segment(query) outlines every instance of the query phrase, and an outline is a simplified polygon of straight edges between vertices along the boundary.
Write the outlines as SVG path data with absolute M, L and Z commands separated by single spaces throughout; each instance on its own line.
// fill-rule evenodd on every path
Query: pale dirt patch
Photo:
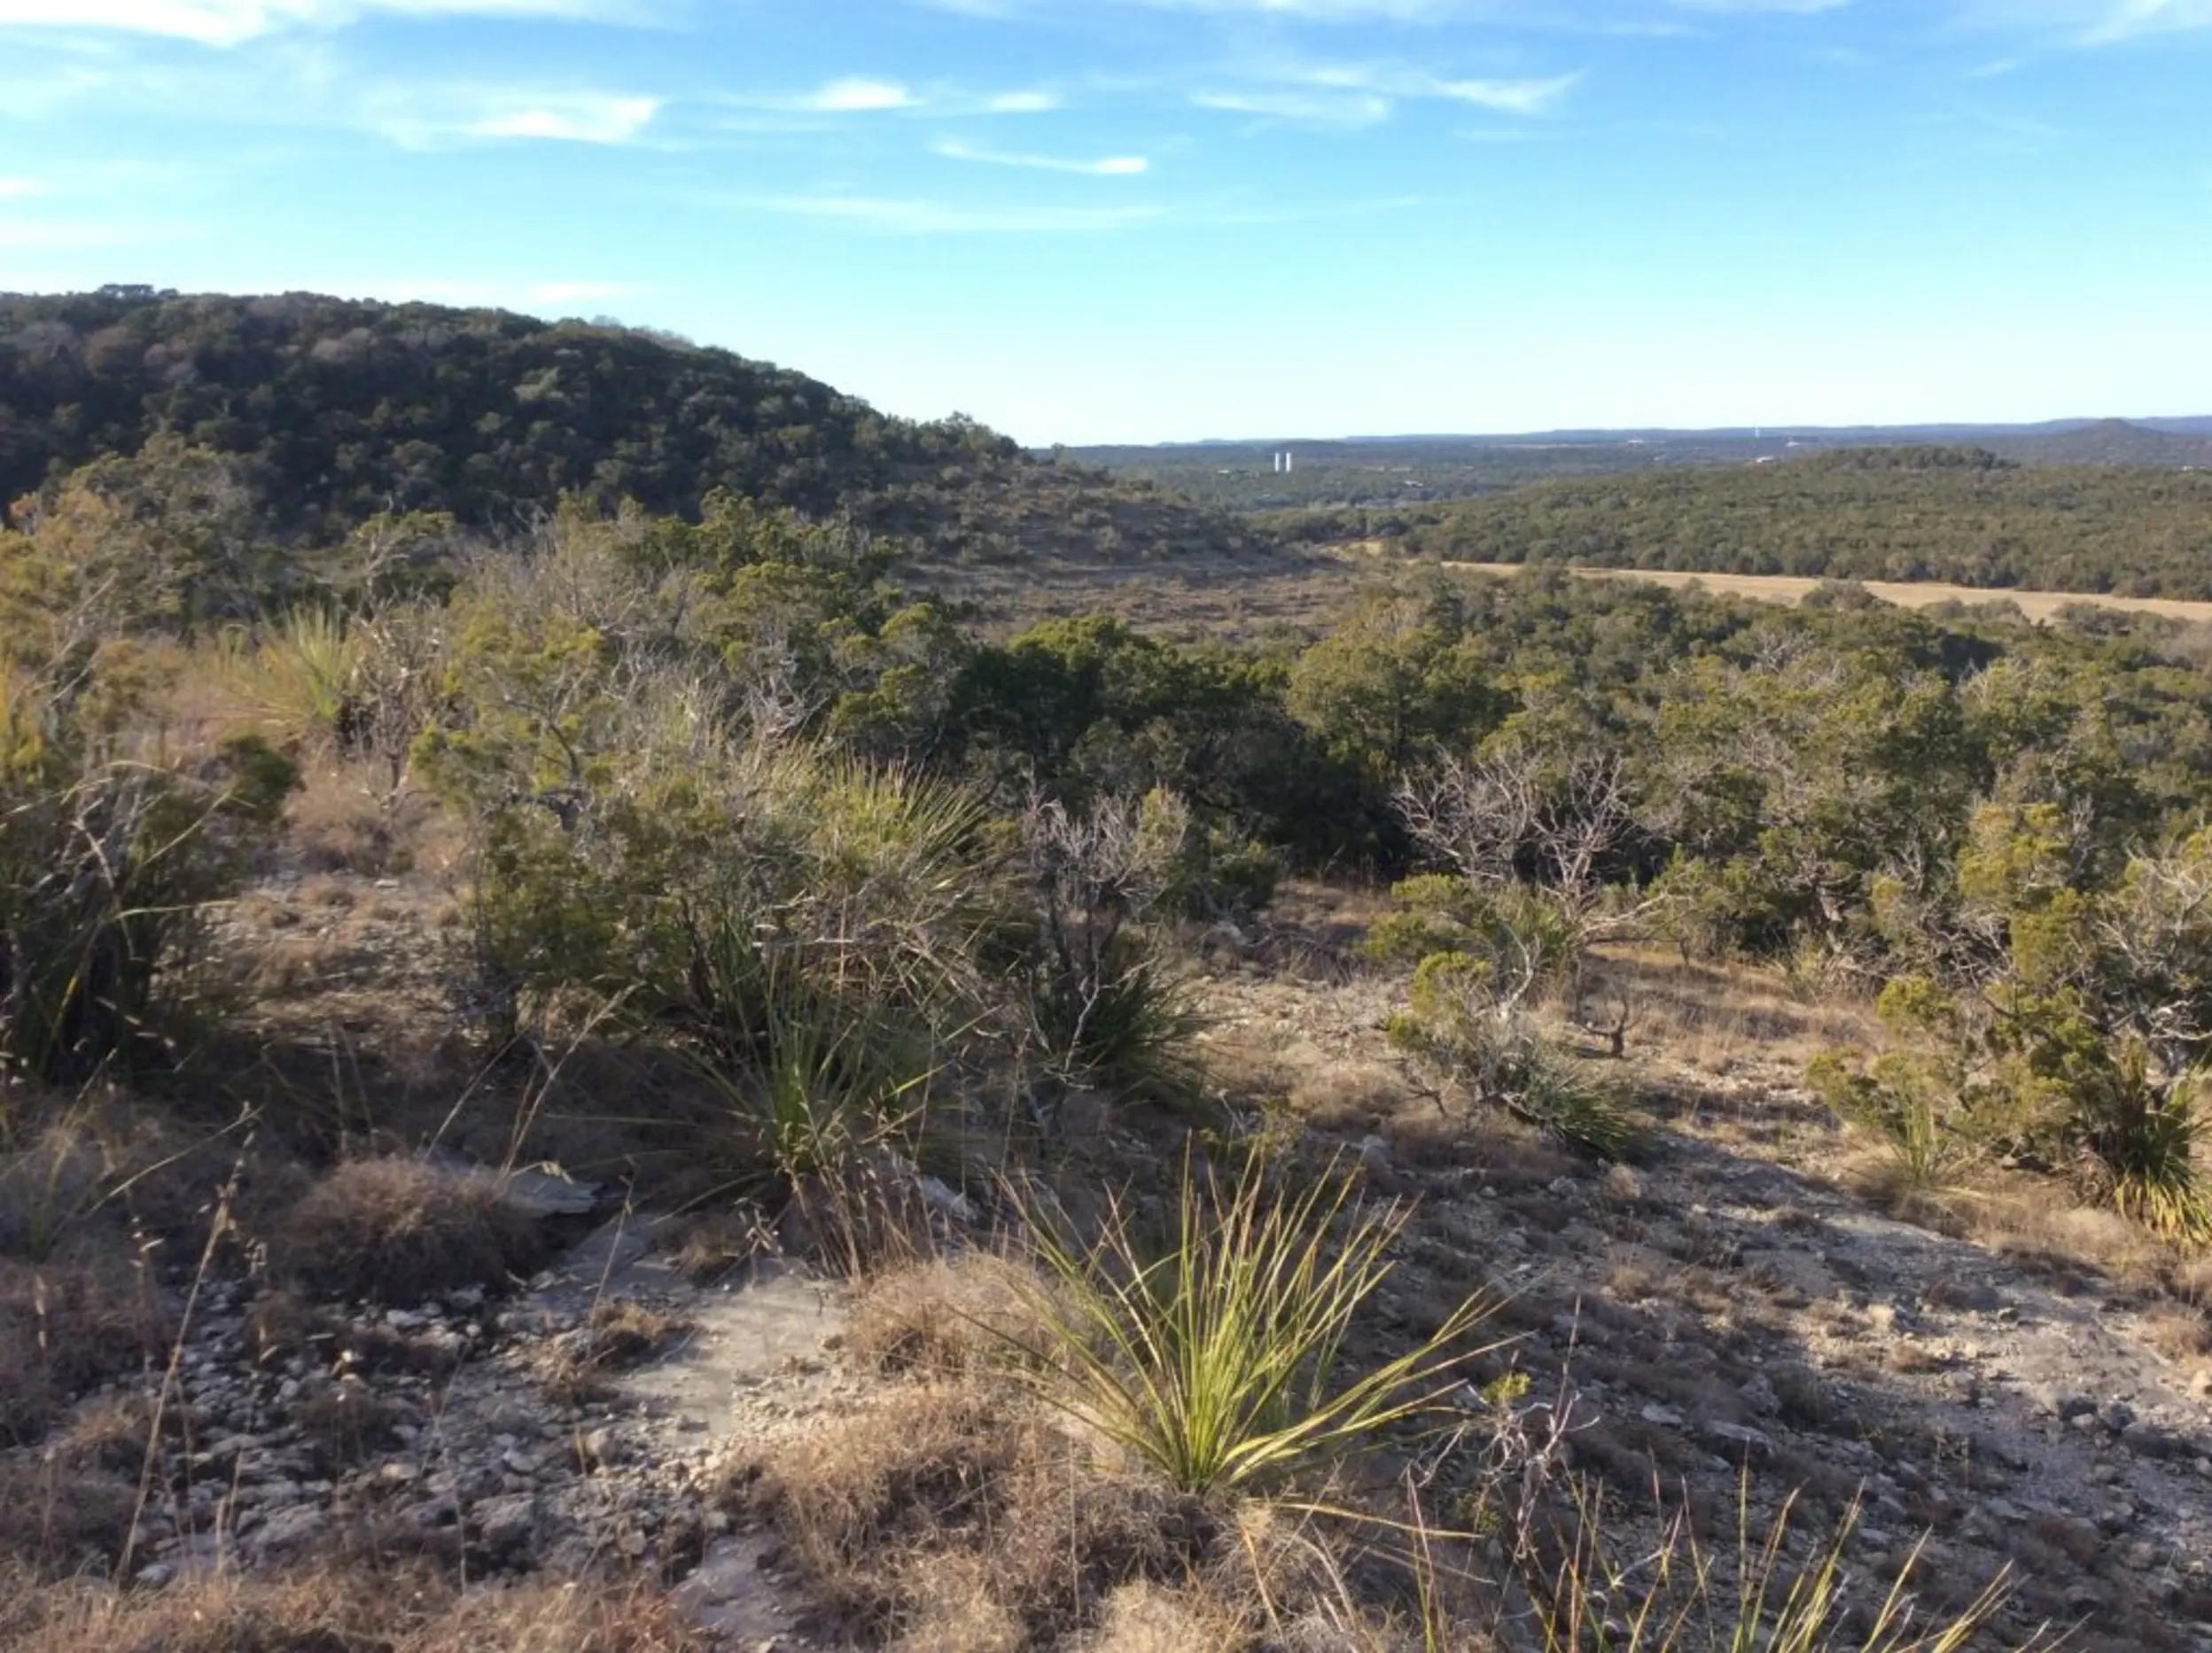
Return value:
M 1914 609 L 1952 602 L 1972 605 L 2006 601 L 2017 606 L 2029 620 L 2042 624 L 2069 605 L 2083 604 L 2198 622 L 2212 620 L 2212 602 L 1961 586 L 1948 582 L 1850 581 L 1884 603 Z M 1635 581 L 1677 590 L 1695 587 L 1712 593 L 1788 605 L 1799 604 L 1812 592 L 1833 581 L 1801 576 L 1757 576 L 1675 571 L 1577 567 L 1570 572 L 1585 578 Z M 1507 578 L 1522 573 L 1521 565 L 1446 561 L 1443 566 Z

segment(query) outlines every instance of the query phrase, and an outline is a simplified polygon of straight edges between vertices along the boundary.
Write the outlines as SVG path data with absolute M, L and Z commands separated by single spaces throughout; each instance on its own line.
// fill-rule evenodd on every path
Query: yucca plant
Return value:
M 1974 1161 L 1975 1145 L 1959 1130 L 1959 1111 L 1951 1094 L 1956 1080 L 1943 1071 L 1943 1059 L 1931 1062 L 1911 1052 L 1890 1052 L 1877 1058 L 1866 1072 L 1853 1071 L 1841 1052 L 1830 1051 L 1814 1059 L 1806 1069 L 1807 1084 L 1838 1117 L 1878 1143 L 1886 1159 L 1884 1183 L 1898 1196 L 1930 1195 L 1955 1185 Z
M 1028 1000 L 1032 1032 L 1055 1064 L 1072 1078 L 1102 1083 L 1122 1095 L 1172 1103 L 1194 1095 L 1201 1074 L 1191 1044 L 1208 1024 L 1170 962 L 1157 955 L 1144 939 L 1124 931 L 1093 957 L 1079 958 L 1055 952 L 1036 975 Z
M 2115 1208 L 2165 1237 L 2186 1244 L 2212 1244 L 2212 1191 L 2200 1173 L 2199 1151 L 2212 1131 L 2200 1102 L 2204 1075 L 2192 1070 L 2162 1082 L 2152 1071 L 2147 1055 L 2138 1041 L 2124 1041 L 2084 1102 L 2083 1122 Z
M 304 608 L 288 611 L 255 635 L 238 628 L 223 634 L 219 652 L 219 676 L 255 720 L 280 741 L 335 738 L 361 670 L 363 652 L 361 637 L 339 616 L 323 608 Z
M 735 1181 L 763 1181 L 793 1190 L 812 1178 L 838 1173 L 876 1146 L 904 1134 L 922 1113 L 936 1066 L 924 1030 L 868 992 L 811 975 L 804 960 L 770 955 L 759 960 L 752 987 L 758 997 L 744 1023 L 692 1047 L 691 1065 L 716 1099 L 708 1151 L 728 1168 Z
M 1050 1403 L 1098 1431 L 1183 1493 L 1203 1498 L 1240 1494 L 1281 1483 L 1404 1428 L 1417 1431 L 1445 1415 L 1464 1366 L 1497 1345 L 1475 1341 L 1490 1306 L 1470 1298 L 1411 1351 L 1388 1359 L 1348 1361 L 1347 1343 L 1361 1310 L 1392 1270 L 1389 1253 L 1407 1217 L 1405 1208 L 1357 1203 L 1350 1180 L 1331 1172 L 1295 1194 L 1273 1188 L 1254 1161 L 1229 1182 L 1185 1166 L 1174 1234 L 1164 1253 L 1148 1256 L 1126 1206 L 1112 1205 L 1096 1241 L 1082 1244 L 1040 1223 L 1035 1246 L 1041 1275 L 1023 1288 L 1040 1331 L 1018 1368 Z

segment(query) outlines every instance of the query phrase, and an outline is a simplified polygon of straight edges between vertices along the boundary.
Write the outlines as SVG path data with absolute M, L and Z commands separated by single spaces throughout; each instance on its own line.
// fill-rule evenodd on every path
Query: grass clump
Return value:
M 1030 1302 L 1044 1337 L 1024 1371 L 1047 1399 L 1120 1446 L 1179 1491 L 1197 1497 L 1239 1493 L 1281 1483 L 1344 1454 L 1375 1445 L 1392 1430 L 1431 1422 L 1460 1384 L 1459 1369 L 1492 1347 L 1473 1342 L 1488 1308 L 1474 1298 L 1461 1304 L 1411 1352 L 1368 1363 L 1346 1347 L 1359 1314 L 1392 1270 L 1389 1252 L 1408 1216 L 1404 1209 L 1357 1205 L 1349 1179 L 1327 1173 L 1300 1194 L 1277 1191 L 1250 1162 L 1229 1183 L 1185 1168 L 1173 1231 L 1163 1253 L 1149 1254 L 1125 1207 L 1111 1207 L 1097 1241 L 1084 1245 L 1044 1228 L 1036 1247 L 1048 1288 L 1032 1290 Z
M 494 1647 L 520 1653 L 706 1653 L 713 1639 L 686 1622 L 669 1601 L 638 1588 L 603 1584 L 532 1583 L 511 1588 L 463 1590 L 431 1570 L 327 1563 L 274 1574 L 222 1573 L 180 1579 L 160 1591 L 119 1592 L 86 1580 L 37 1587 L 23 1578 L 0 1579 L 15 1587 L 0 1593 L 0 1653 L 477 1653 Z
M 34 674 L 0 651 L 0 1084 L 18 1077 L 73 1086 L 114 1062 L 128 1065 L 158 1055 L 208 906 L 239 889 L 297 775 L 289 760 L 253 736 L 178 754 L 160 731 L 120 729 L 124 706 L 151 691 L 144 667 L 111 650 L 64 684 L 59 667 Z
M 689 1046 L 690 1064 L 713 1098 L 704 1148 L 739 1183 L 766 1178 L 791 1192 L 816 1178 L 839 1174 L 879 1144 L 896 1139 L 918 1123 L 935 1071 L 927 1029 L 865 980 L 841 984 L 797 954 L 763 951 L 755 940 L 719 931 L 700 972 L 712 975 L 721 1015 Z
M 2063 1643 L 2043 1629 L 2006 1641 L 1994 1628 L 2011 1598 L 2009 1581 L 2001 1574 L 1959 1608 L 1929 1608 L 1916 1600 L 1915 1586 L 1928 1581 L 1916 1545 L 1880 1594 L 1861 1586 L 1846 1557 L 1861 1518 L 1858 1503 L 1850 1506 L 1825 1540 L 1815 1540 L 1803 1564 L 1789 1559 L 1798 1544 L 1795 1500 L 1787 1498 L 1763 1534 L 1752 1524 L 1746 1491 L 1733 1556 L 1715 1556 L 1702 1544 L 1686 1519 L 1671 1522 L 1655 1547 L 1630 1563 L 1616 1559 L 1593 1496 L 1578 1500 L 1562 1552 L 1535 1593 L 1545 1653 L 1686 1653 L 1689 1649 L 1725 1648 L 1732 1653 L 1963 1653 L 1972 1648 L 2003 1647 L 2013 1653 L 2051 1653 Z
M 1078 1446 L 1034 1409 L 984 1386 L 928 1384 L 899 1389 L 873 1407 L 824 1425 L 769 1456 L 741 1493 L 744 1503 L 776 1522 L 794 1561 L 827 1610 L 849 1632 L 867 1640 L 980 1653 L 1053 1646 L 1096 1621 L 1101 1598 L 1117 1586 L 1141 1579 L 1182 1580 L 1201 1563 L 1214 1536 L 1211 1523 L 1150 1478 L 1113 1476 L 1084 1461 Z
M 278 1219 L 269 1245 L 272 1259 L 283 1276 L 325 1297 L 412 1304 L 470 1285 L 500 1286 L 534 1265 L 543 1243 L 534 1222 L 508 1200 L 495 1176 L 454 1173 L 417 1158 L 391 1157 L 347 1161 L 322 1179 Z
M 1097 1083 L 1125 1096 L 1172 1103 L 1195 1096 L 1200 1074 L 1188 1046 L 1205 1025 L 1178 973 L 1142 921 L 1171 893 L 1193 830 L 1188 807 L 1166 793 L 1154 792 L 1139 801 L 1109 797 L 1079 812 L 1055 800 L 1032 799 L 1019 824 L 1037 908 L 1037 929 L 1028 1001 L 1032 1033 L 1050 1063 L 1070 1081 Z

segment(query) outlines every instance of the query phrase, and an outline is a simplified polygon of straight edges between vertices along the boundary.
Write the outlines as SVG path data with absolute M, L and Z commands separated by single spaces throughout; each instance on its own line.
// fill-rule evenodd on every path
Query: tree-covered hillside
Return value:
M 1725 573 L 1947 581 L 1973 586 L 2190 598 L 2212 597 L 2212 473 L 2093 466 L 2023 468 L 1978 448 L 1914 448 L 1840 451 L 1801 460 L 1722 470 L 1677 470 L 1552 482 L 1482 500 L 1390 510 L 1283 513 L 1273 523 L 1302 541 L 1390 538 L 1421 554 L 1474 562 L 1562 561 L 1593 565 Z
M 652 511 L 693 516 L 716 488 L 815 516 L 847 513 L 859 526 L 974 561 L 1052 554 L 1123 558 L 1237 547 L 1248 536 L 1227 519 L 1141 483 L 1026 456 L 1010 441 L 962 418 L 924 424 L 895 419 L 806 376 L 651 332 L 479 310 L 341 300 L 308 294 L 183 297 L 132 288 L 89 294 L 0 297 L 0 502 L 31 493 L 58 473 L 113 454 L 135 455 L 158 433 L 230 456 L 285 534 L 330 541 L 380 511 L 443 511 L 469 526 L 504 528 L 538 515 L 567 492 L 608 505 L 629 498 Z

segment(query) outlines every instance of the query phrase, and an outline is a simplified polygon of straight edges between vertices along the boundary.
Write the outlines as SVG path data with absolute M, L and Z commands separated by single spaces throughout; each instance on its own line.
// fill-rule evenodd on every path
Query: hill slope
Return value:
M 806 376 L 650 332 L 441 306 L 355 301 L 307 294 L 187 297 L 109 288 L 90 295 L 0 296 L 0 503 L 32 490 L 52 474 L 111 453 L 133 453 L 160 430 L 240 458 L 287 531 L 328 539 L 382 509 L 446 511 L 471 526 L 501 527 L 530 519 L 567 491 L 689 515 L 717 487 L 817 516 L 846 511 L 862 526 L 970 561 L 1053 554 L 1114 559 L 1242 547 L 1250 536 L 1224 517 L 1142 484 L 1025 456 L 1010 441 L 964 419 L 924 424 L 893 419 Z
M 2107 419 L 2071 430 L 1992 441 L 1986 445 L 2003 456 L 2032 464 L 2078 464 L 2127 465 L 2171 469 L 2212 467 L 2212 436 L 2161 429 L 2122 419 Z
M 1415 552 L 1484 564 L 1554 559 L 1592 565 L 1735 574 L 1786 574 L 2187 598 L 2212 597 L 2212 473 L 2091 466 L 2018 467 L 1977 448 L 1915 448 L 1842 451 L 1803 460 L 1717 470 L 1683 469 L 1550 482 L 1484 499 L 1386 511 L 1284 513 L 1276 523 L 1299 539 L 1398 538 Z

